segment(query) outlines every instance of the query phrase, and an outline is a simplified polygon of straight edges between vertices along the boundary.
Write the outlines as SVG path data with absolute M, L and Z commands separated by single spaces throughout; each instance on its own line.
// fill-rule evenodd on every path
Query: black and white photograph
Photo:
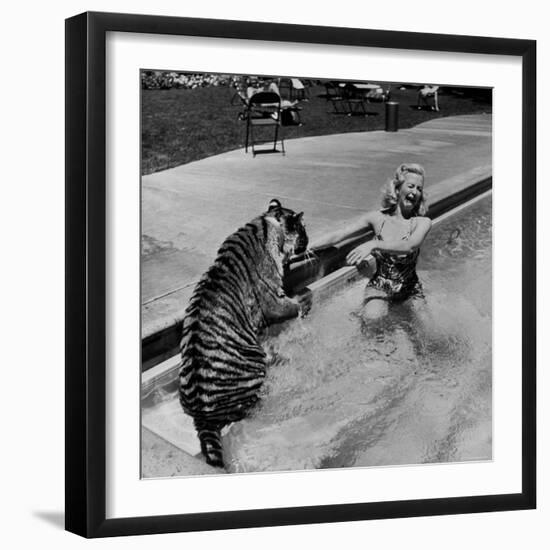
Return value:
M 418 550 L 540 549 L 548 538 L 550 479 L 543 470 L 550 457 L 549 347 L 544 346 L 550 300 L 545 273 L 550 267 L 550 218 L 544 210 L 550 198 L 543 161 L 550 146 L 546 90 L 550 84 L 550 36 L 541 3 L 529 0 L 511 9 L 477 1 L 374 4 L 355 0 L 342 4 L 280 0 L 275 5 L 249 0 L 194 2 L 134 2 L 32 1 L 7 5 L 3 38 L 3 299 L 2 536 L 5 548 L 103 549 L 183 549 L 333 550 L 348 547 Z
M 493 88 L 464 86 L 459 82 L 379 82 L 367 73 L 358 81 L 320 79 L 313 76 L 198 73 L 180 67 L 140 69 L 141 200 L 141 479 L 409 465 L 436 468 L 441 464 L 491 461 L 493 457 L 493 210 Z

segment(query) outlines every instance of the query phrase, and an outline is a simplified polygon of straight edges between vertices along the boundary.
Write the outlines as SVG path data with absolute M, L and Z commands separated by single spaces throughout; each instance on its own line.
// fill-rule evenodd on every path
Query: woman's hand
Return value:
M 371 240 L 361 245 L 354 249 L 348 254 L 346 258 L 346 262 L 350 265 L 357 265 L 363 261 L 372 254 L 373 249 L 375 248 L 376 242 Z

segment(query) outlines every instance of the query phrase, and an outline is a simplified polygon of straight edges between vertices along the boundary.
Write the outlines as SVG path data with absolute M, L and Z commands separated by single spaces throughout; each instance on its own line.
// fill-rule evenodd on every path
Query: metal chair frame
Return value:
M 326 82 L 325 84 L 326 96 L 327 102 L 330 102 L 333 108 L 335 114 L 345 114 L 348 112 L 346 108 L 346 100 L 345 96 L 344 91 L 340 89 L 338 82 Z M 339 105 L 342 106 L 342 110 L 338 108 Z
M 247 152 L 250 144 L 253 155 L 265 153 L 272 153 L 279 152 L 277 148 L 277 142 L 281 141 L 281 151 L 284 156 L 285 152 L 283 134 L 281 128 L 281 97 L 277 94 L 273 92 L 257 92 L 248 99 L 247 122 L 245 145 L 245 152 Z M 262 149 L 258 150 L 254 147 L 256 143 L 267 143 L 272 140 L 256 141 L 255 128 L 272 128 L 274 133 L 273 142 L 273 147 L 270 149 Z
M 425 107 L 429 107 L 433 111 L 439 112 L 440 108 L 439 109 L 438 91 L 439 87 L 437 86 L 434 90 L 422 96 L 420 89 L 418 93 L 417 105 L 417 109 L 422 109 L 421 103 L 423 103 Z M 429 99 L 433 100 L 433 105 L 430 105 Z
M 367 116 L 367 112 L 365 104 L 366 100 L 367 102 L 364 92 L 356 90 L 353 84 L 348 83 L 344 88 L 343 95 L 348 106 L 348 116 L 351 116 L 355 114 L 362 114 L 363 116 Z

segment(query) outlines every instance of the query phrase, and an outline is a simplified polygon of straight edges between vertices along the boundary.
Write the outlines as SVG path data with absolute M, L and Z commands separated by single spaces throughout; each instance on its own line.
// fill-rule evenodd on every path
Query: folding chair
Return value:
M 439 86 L 425 84 L 418 92 L 417 108 L 418 110 L 422 109 L 421 102 L 427 107 L 434 111 L 439 111 L 438 92 Z M 428 100 L 431 98 L 433 100 L 433 104 L 431 107 Z
M 309 99 L 309 91 L 304 85 L 300 79 L 294 78 L 290 78 L 290 100 L 298 100 L 305 101 Z
M 245 147 L 246 153 L 250 144 L 254 156 L 261 153 L 270 153 L 279 152 L 277 149 L 277 142 L 280 138 L 281 144 L 281 153 L 285 155 L 284 142 L 281 129 L 281 96 L 273 92 L 266 92 L 262 91 L 251 96 L 248 101 L 247 123 Z M 273 138 L 273 148 L 256 150 L 255 147 L 256 143 L 267 143 L 271 141 L 266 139 L 258 140 L 258 134 L 263 133 L 265 134 L 268 130 L 272 132 Z
M 362 114 L 363 116 L 367 116 L 367 113 L 365 105 L 365 95 L 363 91 L 356 88 L 354 84 L 348 82 L 344 88 L 344 98 L 348 105 L 348 116 L 351 116 L 355 114 Z
M 310 96 L 308 87 L 298 78 L 285 77 L 277 79 L 281 97 L 287 97 L 289 101 L 293 102 L 304 101 L 308 101 Z
M 338 82 L 330 82 L 325 82 L 326 98 L 327 102 L 330 102 L 336 114 L 343 114 L 347 113 L 345 93 L 344 95 L 344 89 L 340 87 Z
M 380 103 L 389 101 L 391 96 L 391 89 L 390 85 L 385 91 L 381 86 L 379 86 L 370 90 L 366 93 L 365 98 L 368 103 Z

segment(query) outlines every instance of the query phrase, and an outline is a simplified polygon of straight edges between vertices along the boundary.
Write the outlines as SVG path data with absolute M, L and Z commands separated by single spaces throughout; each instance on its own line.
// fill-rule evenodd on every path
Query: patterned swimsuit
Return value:
M 379 250 L 372 252 L 377 261 L 377 270 L 375 274 L 368 283 L 367 287 L 375 288 L 382 291 L 387 295 L 383 297 L 389 301 L 402 301 L 411 297 L 422 297 L 423 293 L 422 286 L 418 278 L 416 271 L 416 265 L 420 250 L 417 249 L 409 253 L 401 254 L 391 253 Z M 378 231 L 375 236 L 376 240 L 383 241 L 381 231 L 386 220 L 384 219 Z M 413 230 L 413 219 L 411 217 L 409 231 L 402 239 L 406 240 L 409 238 Z M 371 298 L 383 298 L 378 295 Z

